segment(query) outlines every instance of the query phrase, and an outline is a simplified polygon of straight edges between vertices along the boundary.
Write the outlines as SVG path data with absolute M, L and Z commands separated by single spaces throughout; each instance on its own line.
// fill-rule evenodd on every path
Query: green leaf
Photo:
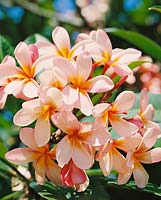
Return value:
M 4 158 L 5 153 L 8 151 L 4 144 L 0 141 L 0 157 L 3 158 Z
M 152 193 L 158 196 L 161 196 L 161 186 L 158 186 L 151 183 L 148 183 L 145 188 L 141 189 L 137 187 L 136 183 L 134 181 L 130 181 L 130 182 L 124 185 L 119 186 L 115 181 L 108 181 L 109 186 L 110 185 L 113 185 L 117 187 L 124 187 L 126 189 L 131 189 L 136 190 L 141 192 L 145 192 Z
M 41 35 L 37 33 L 34 34 L 28 37 L 24 40 L 27 44 L 32 44 L 36 42 L 44 41 L 48 42 L 46 41 L 50 41 L 48 39 Z
M 14 50 L 12 46 L 8 41 L 8 40 L 1 35 L 0 36 L 0 62 L 2 62 L 3 58 L 7 55 L 13 55 L 13 52 Z
M 140 49 L 145 53 L 152 57 L 157 59 L 161 61 L 161 47 L 155 42 L 147 37 L 146 37 L 139 33 L 116 28 L 106 28 L 105 30 L 106 32 L 121 38 L 129 42 L 134 45 Z
M 13 199 L 11 200 L 20 199 L 21 194 L 22 196 L 22 191 L 15 191 L 17 192 L 13 192 L 1 198 L 1 200 L 10 200 Z
M 148 61 L 136 61 L 134 62 L 133 62 L 128 65 L 130 69 L 133 69 L 147 62 Z
M 161 13 L 161 6 L 157 5 L 150 7 L 149 10 L 153 10 Z
M 59 189 L 60 188 L 53 185 L 53 184 L 49 182 L 45 182 L 45 184 L 43 185 L 39 185 L 35 182 L 31 182 L 30 184 L 30 188 L 31 186 L 37 193 L 39 195 L 44 198 L 48 200 L 66 200 L 65 196 L 63 195 Z

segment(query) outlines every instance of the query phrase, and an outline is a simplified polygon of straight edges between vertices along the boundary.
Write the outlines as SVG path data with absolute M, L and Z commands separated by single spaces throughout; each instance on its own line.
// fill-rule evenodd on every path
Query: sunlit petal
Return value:
M 49 119 L 47 119 L 43 117 L 39 117 L 36 122 L 35 129 L 34 133 L 35 139 L 36 144 L 41 147 L 42 146 L 46 145 L 49 142 L 50 138 L 50 123 Z
M 100 75 L 91 79 L 86 82 L 89 86 L 89 88 L 87 88 L 88 91 L 92 93 L 104 92 L 108 91 L 112 89 L 114 85 L 111 79 L 106 76 L 102 75 Z
M 22 66 L 26 67 L 32 66 L 32 63 L 31 52 L 28 45 L 24 42 L 20 42 L 17 46 L 14 52 L 16 57 L 16 58 L 22 67 L 24 67 Z
M 37 147 L 36 142 L 35 144 L 34 133 L 34 129 L 30 128 L 21 128 L 20 133 L 20 138 L 23 143 L 24 144 L 29 147 L 33 149 L 36 149 Z
M 72 159 L 75 164 L 75 165 L 81 169 L 88 169 L 93 165 L 94 159 L 93 161 L 93 156 L 90 154 L 89 153 L 86 148 L 85 148 L 81 142 L 77 141 L 75 141 L 75 143 L 72 155 Z
M 62 166 L 63 166 L 68 163 L 72 156 L 73 148 L 73 143 L 72 143 L 69 141 L 67 136 L 66 136 L 57 144 L 56 153 L 56 159 L 59 165 Z
M 24 164 L 32 161 L 38 158 L 41 155 L 37 152 L 34 152 L 36 151 L 30 149 L 30 148 L 25 147 L 23 148 L 17 148 L 10 151 L 5 154 L 5 158 L 11 162 L 15 164 Z
M 131 91 L 125 91 L 121 93 L 117 96 L 117 97 L 114 103 L 114 105 L 119 112 L 122 113 L 126 112 L 134 105 L 135 101 L 135 93 Z
M 138 128 L 138 127 L 131 123 L 130 123 L 127 121 L 123 119 L 113 115 L 112 117 L 111 115 L 109 119 L 112 126 L 117 133 L 122 136 L 127 137 L 137 132 Z

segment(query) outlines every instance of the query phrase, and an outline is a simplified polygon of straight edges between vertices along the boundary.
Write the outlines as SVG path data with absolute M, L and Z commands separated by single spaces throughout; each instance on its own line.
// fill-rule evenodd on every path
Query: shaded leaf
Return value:
M 1 35 L 0 36 L 0 62 L 2 62 L 3 58 L 7 55 L 13 55 L 13 52 L 14 50 L 12 46 L 6 38 Z
M 151 56 L 152 57 L 157 59 L 161 61 L 161 48 L 156 42 L 152 40 L 147 37 L 146 37 L 139 33 L 116 28 L 106 28 L 105 30 L 106 32 L 121 38 L 131 43 L 136 46 L 140 49 L 145 53 Z
M 62 194 L 58 187 L 55 186 L 51 183 L 47 182 L 46 181 L 44 185 L 39 185 L 35 182 L 31 182 L 30 184 L 30 188 L 31 186 L 37 193 L 39 195 L 44 198 L 48 200 L 66 200 L 65 196 Z
M 0 141 L 0 157 L 3 158 L 4 158 L 5 153 L 8 151 L 4 144 Z
M 161 196 L 161 186 L 158 186 L 151 183 L 148 183 L 145 188 L 142 189 L 137 187 L 135 182 L 134 181 L 130 181 L 130 182 L 124 185 L 120 185 L 120 186 L 114 181 L 108 181 L 108 184 L 111 185 L 118 187 L 123 187 L 127 189 L 131 189 L 136 190 L 141 192 L 145 192 L 152 193 L 158 196 Z

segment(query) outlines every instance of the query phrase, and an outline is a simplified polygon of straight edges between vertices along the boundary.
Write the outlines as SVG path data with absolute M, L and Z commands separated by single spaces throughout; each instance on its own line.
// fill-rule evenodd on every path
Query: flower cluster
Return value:
M 137 186 L 143 188 L 148 183 L 148 175 L 141 163 L 153 163 L 161 161 L 161 148 L 152 148 L 155 143 L 161 134 L 160 127 L 156 123 L 152 121 L 154 112 L 153 106 L 148 103 L 148 95 L 145 89 L 141 91 L 140 108 L 139 113 L 130 119 L 126 115 L 135 103 L 135 93 L 131 91 L 124 91 L 119 94 L 114 101 L 110 99 L 114 90 L 120 87 L 133 72 L 128 66 L 131 63 L 138 60 L 141 56 L 141 52 L 133 48 L 125 49 L 112 49 L 112 45 L 108 36 L 103 30 L 91 31 L 89 35 L 84 33 L 79 34 L 75 45 L 71 47 L 69 35 L 65 29 L 61 27 L 56 27 L 52 33 L 53 43 L 46 41 L 41 41 L 28 45 L 24 42 L 20 42 L 14 51 L 15 57 L 6 56 L 0 65 L 0 107 L 3 108 L 8 95 L 12 94 L 16 97 L 24 100 L 22 107 L 15 115 L 13 119 L 14 124 L 21 127 L 20 134 L 20 140 L 27 146 L 10 150 L 4 157 L 11 162 L 17 164 L 32 162 L 35 170 L 35 178 L 39 184 L 43 184 L 46 178 L 58 185 L 62 185 L 75 188 L 79 191 L 83 191 L 87 188 L 89 181 L 86 170 L 91 168 L 97 160 L 104 175 L 108 176 L 113 168 L 118 174 L 118 184 L 125 184 L 133 174 Z M 114 130 L 117 134 L 116 138 L 112 137 L 111 130 Z M 29 127 L 33 124 L 34 128 Z

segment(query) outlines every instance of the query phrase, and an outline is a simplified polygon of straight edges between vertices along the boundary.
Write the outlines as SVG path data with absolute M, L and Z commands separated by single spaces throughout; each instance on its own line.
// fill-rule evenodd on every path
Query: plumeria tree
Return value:
M 139 34 L 116 29 L 106 31 L 102 29 L 93 30 L 88 33 L 79 33 L 73 46 L 70 42 L 70 36 L 65 28 L 58 26 L 52 31 L 52 42 L 42 37 L 38 40 L 30 44 L 25 41 L 20 42 L 15 49 L 13 55 L 5 55 L 0 65 L 0 108 L 3 110 L 10 97 L 19 102 L 20 106 L 15 112 L 13 119 L 13 126 L 18 129 L 21 146 L 6 151 L 2 143 L 3 152 L 0 157 L 1 161 L 6 164 L 12 176 L 17 176 L 23 182 L 21 190 L 26 191 L 27 195 L 31 195 L 34 189 L 38 195 L 46 199 L 64 199 L 87 198 L 93 198 L 94 191 L 91 187 L 93 181 L 93 177 L 102 178 L 99 184 L 109 185 L 115 187 L 127 188 L 146 191 L 161 196 L 161 191 L 158 185 L 151 184 L 146 164 L 160 163 L 161 159 L 161 150 L 160 139 L 161 135 L 160 120 L 160 109 L 155 115 L 155 108 L 160 108 L 160 104 L 156 105 L 161 98 L 159 94 L 155 100 L 153 95 L 149 96 L 147 88 L 143 88 L 139 95 L 123 86 L 130 82 L 134 75 L 136 68 L 148 62 L 142 58 L 142 49 L 149 52 L 149 48 L 153 48 L 161 52 L 161 47 L 152 41 Z M 138 49 L 131 47 L 126 49 L 114 48 L 107 32 L 111 32 L 122 37 L 127 34 L 127 41 L 133 36 L 140 38 L 146 41 L 146 48 L 136 42 Z M 108 195 L 102 199 L 109 199 Z M 152 100 L 154 105 L 150 104 Z

